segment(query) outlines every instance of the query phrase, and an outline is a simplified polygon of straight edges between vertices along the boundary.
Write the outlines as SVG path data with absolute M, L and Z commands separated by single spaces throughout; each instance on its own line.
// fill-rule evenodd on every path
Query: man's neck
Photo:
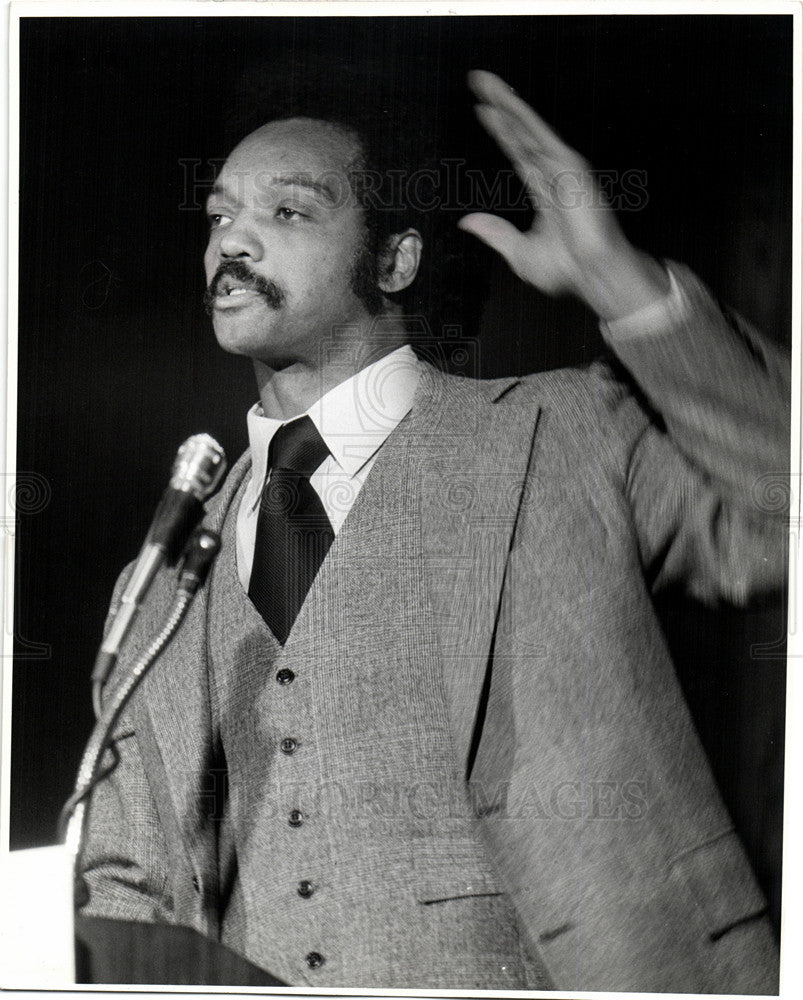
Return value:
M 285 421 L 305 412 L 316 402 L 332 389 L 355 375 L 361 370 L 402 346 L 406 341 L 403 330 L 397 330 L 392 334 L 386 330 L 380 341 L 352 343 L 345 345 L 346 349 L 327 359 L 321 364 L 311 364 L 300 361 L 276 370 L 259 361 L 253 361 L 263 415 L 274 419 Z

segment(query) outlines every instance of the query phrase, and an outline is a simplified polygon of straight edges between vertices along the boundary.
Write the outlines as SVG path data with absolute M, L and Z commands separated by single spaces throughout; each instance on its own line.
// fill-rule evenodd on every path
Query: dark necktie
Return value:
M 284 644 L 318 570 L 334 538 L 334 533 L 319 497 L 310 483 L 310 477 L 330 453 L 310 418 L 304 416 L 280 427 L 271 440 L 268 453 L 268 472 L 262 493 L 257 523 L 256 542 L 248 595 L 279 641 Z

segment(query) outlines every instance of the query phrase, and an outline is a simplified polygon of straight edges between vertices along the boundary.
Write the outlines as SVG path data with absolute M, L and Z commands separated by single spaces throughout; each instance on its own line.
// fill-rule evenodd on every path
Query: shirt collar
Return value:
M 335 461 L 347 475 L 352 476 L 371 458 L 410 410 L 421 373 L 419 361 L 410 345 L 404 345 L 363 369 L 330 390 L 306 411 L 321 435 Z M 252 476 L 255 483 L 262 484 L 266 475 L 268 447 L 273 436 L 284 422 L 262 415 L 261 405 L 257 403 L 248 411 L 247 422 L 252 461 Z

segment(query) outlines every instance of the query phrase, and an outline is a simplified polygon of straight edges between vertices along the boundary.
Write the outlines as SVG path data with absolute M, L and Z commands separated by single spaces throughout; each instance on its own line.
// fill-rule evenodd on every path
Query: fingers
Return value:
M 461 218 L 457 224 L 460 229 L 472 233 L 489 246 L 503 256 L 510 265 L 514 267 L 519 260 L 526 242 L 526 236 L 508 221 L 496 216 L 484 213 L 472 213 Z
M 579 154 L 560 140 L 532 109 L 516 95 L 507 84 L 494 74 L 483 71 L 473 71 L 468 75 L 471 88 L 483 103 L 476 106 L 475 111 L 481 124 L 509 158 L 537 207 L 544 209 L 554 197 L 553 189 L 559 179 L 568 173 L 577 174 L 587 170 L 588 166 Z
M 559 137 L 551 127 L 499 77 L 487 71 L 473 70 L 468 75 L 468 83 L 471 90 L 480 101 L 512 117 L 519 125 L 524 127 L 545 151 L 557 156 L 573 152 Z
M 549 188 L 545 175 L 555 173 L 562 165 L 554 161 L 525 136 L 521 134 L 519 127 L 506 115 L 490 105 L 480 105 L 475 109 L 478 118 L 485 129 L 498 144 L 503 152 L 511 161 L 517 173 L 536 203 L 541 203 L 548 196 Z

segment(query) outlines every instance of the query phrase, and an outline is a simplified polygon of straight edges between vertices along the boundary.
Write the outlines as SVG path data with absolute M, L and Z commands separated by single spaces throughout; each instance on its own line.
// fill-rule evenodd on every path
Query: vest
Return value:
M 456 765 L 438 657 L 406 654 L 403 638 L 407 629 L 419 627 L 424 606 L 412 607 L 395 590 L 400 573 L 409 591 L 420 571 L 412 551 L 409 566 L 364 565 L 357 553 L 354 513 L 371 502 L 370 479 L 321 567 L 285 646 L 281 648 L 243 590 L 236 569 L 236 514 L 245 486 L 245 479 L 225 516 L 221 553 L 209 584 L 208 641 L 213 723 L 228 773 L 228 794 L 219 832 L 221 940 L 293 986 L 404 989 L 538 989 L 549 983 L 527 953 L 513 906 L 500 887 L 477 828 L 464 782 Z M 354 637 L 337 630 L 343 601 L 348 601 L 350 574 L 376 571 L 376 606 L 365 608 L 365 632 Z M 374 615 L 398 616 L 400 643 L 393 649 L 371 636 Z M 385 494 L 382 516 L 388 531 L 398 530 Z M 350 643 L 360 643 L 359 671 L 351 669 Z

